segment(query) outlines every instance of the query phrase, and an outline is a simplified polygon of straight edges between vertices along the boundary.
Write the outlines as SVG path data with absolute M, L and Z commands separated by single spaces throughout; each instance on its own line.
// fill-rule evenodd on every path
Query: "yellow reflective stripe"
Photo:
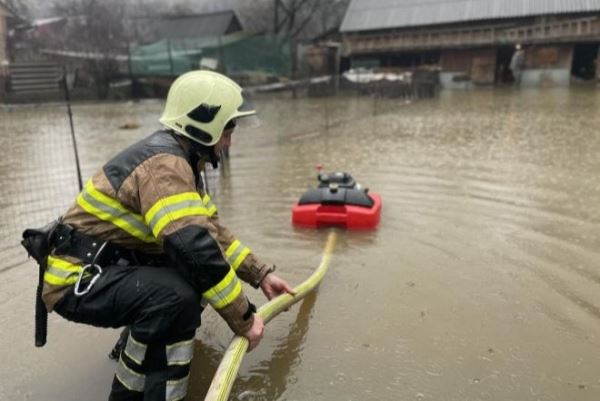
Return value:
M 63 259 L 57 258 L 51 255 L 49 255 L 47 260 L 48 266 L 52 266 L 58 269 L 64 270 L 70 272 L 77 272 L 81 271 L 81 265 L 79 264 L 74 264 L 67 261 Z
M 79 273 L 73 273 L 66 275 L 62 274 L 60 271 L 56 271 L 55 269 L 50 268 L 44 272 L 44 281 L 50 284 L 58 286 L 69 285 L 74 284 L 77 280 Z
M 141 366 L 145 358 L 145 355 L 147 350 L 147 346 L 137 341 L 129 334 L 124 352 L 130 359 L 136 363 Z
M 177 401 L 185 398 L 187 391 L 189 375 L 179 380 L 168 380 L 166 384 L 166 388 L 165 399 L 167 401 Z
M 141 241 L 149 243 L 155 243 L 158 241 L 152 235 L 142 216 L 132 212 L 127 209 L 116 200 L 98 191 L 94 186 L 92 180 L 88 180 L 84 189 L 77 198 L 77 204 L 90 214 L 101 220 L 109 222 L 115 225 Z
M 234 270 L 237 270 L 247 256 L 251 251 L 248 247 L 244 246 L 239 240 L 235 240 L 227 249 L 225 253 L 228 262 Z
M 169 213 L 162 217 L 152 229 L 154 235 L 157 237 L 164 228 L 170 223 L 184 217 L 193 216 L 207 216 L 206 209 L 203 207 L 200 208 L 196 207 L 186 208 L 170 213 Z
M 195 192 L 187 192 L 179 194 L 160 199 L 151 207 L 145 215 L 146 222 L 152 221 L 157 213 L 162 209 L 170 205 L 185 201 L 199 201 L 200 205 L 202 201 L 199 194 Z
M 235 259 L 231 265 L 234 270 L 237 270 L 251 251 L 249 247 L 244 247 L 244 248 L 241 252 Z
M 217 211 L 216 205 L 212 202 L 210 197 L 207 193 L 203 198 L 202 201 L 205 206 L 207 209 L 210 217 L 212 217 Z
M 69 262 L 52 256 L 48 256 L 47 263 L 47 268 L 44 274 L 44 281 L 50 284 L 59 286 L 66 285 L 70 285 L 76 282 L 82 268 L 81 265 L 73 264 Z
M 193 345 L 193 339 L 184 341 L 169 345 L 166 346 L 167 366 L 180 365 L 186 365 L 190 363 L 192 359 L 194 350 Z
M 228 248 L 226 251 L 226 256 L 228 260 L 229 260 L 241 243 L 239 240 L 235 240 Z
M 209 216 L 208 211 L 203 204 L 199 194 L 195 192 L 189 192 L 170 196 L 166 198 L 160 199 L 152 206 L 145 216 L 145 220 L 155 236 L 157 237 L 164 228 L 170 223 L 184 217 L 191 216 Z
M 144 391 L 145 383 L 145 375 L 135 372 L 125 365 L 121 357 L 118 363 L 115 376 L 124 387 L 131 391 L 142 392 Z
M 233 302 L 242 291 L 241 285 L 233 269 L 229 269 L 228 273 L 221 282 L 202 294 L 205 299 L 216 309 L 221 309 Z
M 44 274 L 44 281 L 52 285 L 58 286 L 71 285 L 76 283 L 78 278 L 78 274 L 73 276 L 65 277 L 60 276 L 56 275 L 53 271 L 46 271 Z

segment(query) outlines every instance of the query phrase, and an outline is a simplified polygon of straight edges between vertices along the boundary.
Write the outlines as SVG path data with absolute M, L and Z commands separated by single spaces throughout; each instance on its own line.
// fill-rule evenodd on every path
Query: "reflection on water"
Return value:
M 246 357 L 231 397 L 238 400 L 329 400 L 334 399 L 401 400 L 596 400 L 600 399 L 600 218 L 600 161 L 600 92 L 591 89 L 549 90 L 490 90 L 442 93 L 440 98 L 409 104 L 392 100 L 350 97 L 331 99 L 287 99 L 282 96 L 257 98 L 264 126 L 235 133 L 230 163 L 221 173 L 209 173 L 209 185 L 225 222 L 243 239 L 293 283 L 302 282 L 319 263 L 327 231 L 295 229 L 290 226 L 291 205 L 316 178 L 315 164 L 351 172 L 358 181 L 383 196 L 382 222 L 377 232 L 348 232 L 341 236 L 329 271 L 315 296 L 269 323 L 264 344 Z M 4 246 L 0 253 L 0 322 L 11 331 L 2 330 L 2 351 L 15 365 L 1 367 L 0 399 L 74 399 L 87 392 L 105 400 L 113 365 L 104 360 L 117 333 L 70 325 L 53 316 L 48 348 L 32 349 L 32 319 L 35 272 L 30 263 L 21 268 L 24 258 L 18 243 L 19 232 L 26 224 L 40 224 L 59 213 L 77 193 L 65 111 L 54 107 L 0 111 L 0 143 L 7 152 L 0 162 L 0 238 Z M 74 115 L 85 177 L 90 175 L 107 157 L 155 128 L 161 102 L 75 106 Z M 200 400 L 231 336 L 216 314 L 208 312 L 198 336 L 190 397 Z M 123 132 L 117 126 L 134 118 L 142 128 Z M 247 290 L 254 303 L 264 302 L 260 294 Z M 84 353 L 72 355 L 73 343 Z
M 282 333 L 284 337 L 276 339 L 276 344 L 270 344 L 272 348 L 266 358 L 259 361 L 251 367 L 247 374 L 242 375 L 235 383 L 232 389 L 230 399 L 263 401 L 279 399 L 285 391 L 288 383 L 296 380 L 292 372 L 294 368 L 298 366 L 301 360 L 300 352 L 302 351 L 311 316 L 311 312 L 317 299 L 317 292 L 312 292 L 301 302 L 296 316 L 287 333 Z M 220 349 L 213 348 L 210 344 L 198 341 L 195 348 L 194 359 L 190 375 L 193 379 L 190 384 L 188 398 L 192 401 L 199 401 L 203 400 L 212 380 L 212 376 L 216 370 L 224 351 Z

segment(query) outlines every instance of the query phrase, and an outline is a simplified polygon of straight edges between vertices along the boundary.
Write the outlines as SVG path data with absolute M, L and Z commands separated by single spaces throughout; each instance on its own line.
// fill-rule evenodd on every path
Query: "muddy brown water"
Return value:
M 526 91 L 492 90 L 442 93 L 438 99 L 410 103 L 351 97 L 291 100 L 282 96 L 257 98 L 263 126 L 236 132 L 230 161 L 222 171 L 208 174 L 213 197 L 227 225 L 263 259 L 276 263 L 280 274 L 294 284 L 303 281 L 319 263 L 327 230 L 294 229 L 290 223 L 291 205 L 315 179 L 315 165 L 322 162 L 327 170 L 345 170 L 384 198 L 380 229 L 372 232 L 340 232 L 330 270 L 316 293 L 269 324 L 263 344 L 245 358 L 231 400 L 600 400 L 600 91 L 588 89 Z M 62 212 L 78 191 L 64 108 L 44 106 L 0 109 L 0 243 L 0 400 L 106 400 L 115 364 L 106 357 L 119 332 L 71 324 L 51 314 L 48 346 L 38 350 L 33 345 L 33 304 L 36 272 L 17 243 L 20 232 L 27 225 L 41 224 Z M 90 176 L 109 155 L 155 129 L 162 104 L 156 100 L 138 103 L 84 104 L 73 107 L 84 178 Z M 205 311 L 199 332 L 188 400 L 201 400 L 231 335 L 213 311 Z M 132 120 L 141 127 L 122 131 L 118 126 Z M 248 287 L 247 294 L 260 305 L 263 297 Z

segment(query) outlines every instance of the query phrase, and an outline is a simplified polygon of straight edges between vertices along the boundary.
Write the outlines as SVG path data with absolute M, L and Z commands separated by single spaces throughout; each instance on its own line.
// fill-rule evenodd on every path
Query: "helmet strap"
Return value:
M 216 169 L 218 167 L 219 159 L 215 151 L 215 146 L 206 146 L 194 141 L 190 141 L 191 147 L 190 146 L 191 153 L 195 154 L 199 158 L 208 158 L 208 161 L 211 163 L 212 167 Z

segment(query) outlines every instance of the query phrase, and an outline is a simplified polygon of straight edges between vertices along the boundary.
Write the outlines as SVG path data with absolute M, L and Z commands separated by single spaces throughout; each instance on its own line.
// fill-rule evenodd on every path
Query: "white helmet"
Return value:
M 257 113 L 250 104 L 244 100 L 241 87 L 231 79 L 221 74 L 215 72 L 202 70 L 185 73 L 176 79 L 171 86 L 168 94 L 164 111 L 159 121 L 163 124 L 177 133 L 206 146 L 213 146 L 218 142 L 227 124 L 238 118 L 253 115 Z

